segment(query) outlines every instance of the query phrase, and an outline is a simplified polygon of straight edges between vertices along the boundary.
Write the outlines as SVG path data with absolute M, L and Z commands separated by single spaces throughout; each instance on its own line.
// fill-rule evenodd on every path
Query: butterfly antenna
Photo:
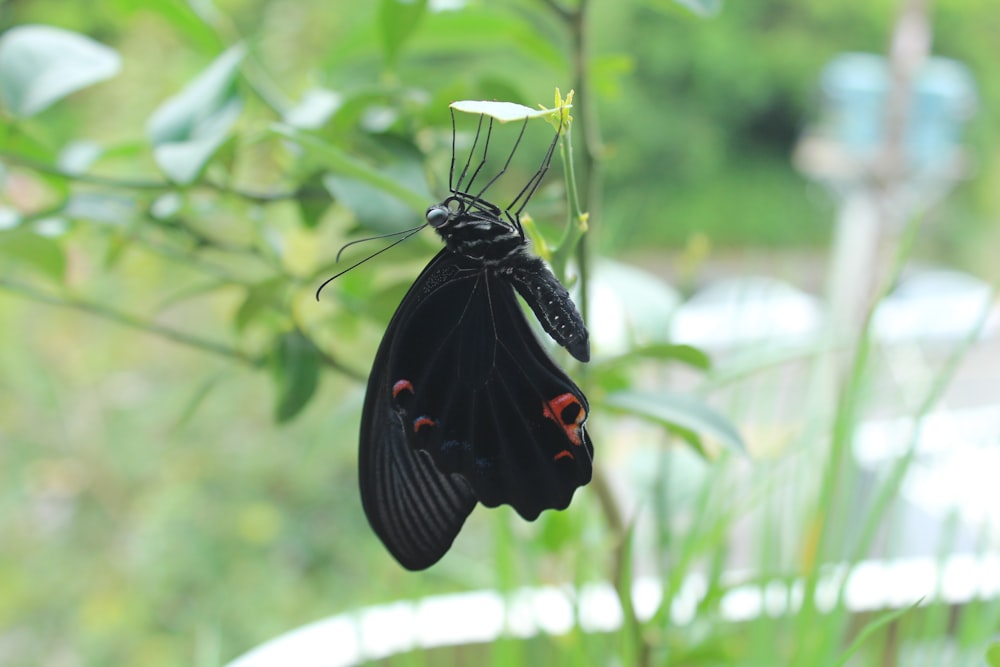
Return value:
M 451 159 L 449 171 L 449 192 L 454 192 L 453 178 L 454 174 L 456 151 L 456 129 L 455 112 L 453 108 L 450 108 L 452 131 L 451 154 Z
M 385 247 L 366 257 L 324 281 L 317 290 L 315 296 L 316 300 L 319 301 L 321 291 L 332 281 L 364 263 L 383 253 L 406 240 L 421 230 L 426 224 L 400 233 L 406 235 Z
M 562 123 L 560 120 L 560 124 L 539 168 L 518 194 L 507 207 L 508 211 L 518 206 L 513 214 L 515 218 L 518 218 L 539 186 L 550 166 L 552 157 L 556 146 L 561 135 L 562 127 Z
M 491 138 L 494 119 L 491 117 L 488 124 L 486 137 L 482 149 L 482 156 L 480 161 L 474 172 L 472 174 L 468 182 L 462 189 L 463 192 L 467 192 L 475 181 L 486 162 L 490 142 Z
M 525 118 L 518 136 L 502 168 L 486 184 L 475 196 L 475 199 L 481 199 L 483 194 L 506 172 L 519 145 L 524 135 L 529 117 Z
M 463 183 L 470 167 L 481 135 L 481 131 L 484 117 L 480 115 L 476 134 L 465 165 L 456 183 L 452 184 L 450 181 L 450 192 L 454 192 L 463 190 Z M 453 141 L 452 145 L 453 159 L 456 148 L 454 124 L 454 110 L 452 110 L 453 134 Z
M 426 223 L 413 227 L 413 228 L 377 235 L 356 240 L 347 243 L 340 248 L 335 258 L 335 262 L 339 262 L 342 254 L 348 247 L 368 241 L 394 237 L 412 232 L 418 231 L 424 227 Z

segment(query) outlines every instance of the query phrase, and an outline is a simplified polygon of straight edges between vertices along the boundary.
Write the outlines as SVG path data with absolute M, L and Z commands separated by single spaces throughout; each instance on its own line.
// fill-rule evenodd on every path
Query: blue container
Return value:
M 880 149 L 885 138 L 886 106 L 890 82 L 889 64 L 883 56 L 860 53 L 847 53 L 839 56 L 824 68 L 821 78 L 824 106 L 822 123 L 837 141 L 853 156 L 860 159 L 872 158 Z M 929 58 L 913 80 L 905 135 L 906 151 L 910 166 L 919 168 L 949 157 L 960 142 L 961 127 L 975 112 L 977 98 L 974 80 L 968 70 L 959 62 L 942 58 Z

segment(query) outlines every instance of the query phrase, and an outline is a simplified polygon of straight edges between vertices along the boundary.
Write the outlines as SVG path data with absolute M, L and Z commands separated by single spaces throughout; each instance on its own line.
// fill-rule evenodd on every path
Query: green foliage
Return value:
M 230 130 L 242 112 L 242 103 L 234 88 L 239 66 L 247 53 L 243 45 L 234 45 L 222 54 L 179 93 L 166 101 L 150 116 L 147 131 L 153 150 L 153 157 L 159 167 L 170 180 L 181 185 L 188 185 L 195 181 L 226 139 Z
M 57 241 L 25 229 L 13 229 L 0 232 L 0 253 L 5 257 L 7 261 L 23 263 L 35 269 L 57 285 L 64 280 L 66 260 L 62 247 Z
M 277 378 L 278 398 L 274 419 L 279 423 L 287 422 L 298 414 L 308 403 L 313 398 L 318 384 L 321 365 L 321 352 L 312 341 L 296 330 L 280 336 L 273 354 L 273 367 Z
M 732 665 L 818 664 L 876 664 L 900 637 L 945 636 L 948 622 L 914 629 L 892 612 L 857 630 L 842 604 L 825 617 L 814 608 L 737 625 L 720 622 L 730 531 L 760 509 L 760 576 L 810 572 L 843 554 L 822 521 L 861 485 L 834 466 L 802 472 L 787 501 L 781 467 L 759 462 L 751 489 L 737 476 L 748 445 L 718 407 L 720 389 L 765 376 L 773 362 L 760 355 L 750 369 L 717 368 L 697 349 L 637 337 L 631 348 L 578 370 L 592 400 L 599 462 L 624 456 L 632 431 L 654 455 L 641 461 L 643 508 L 616 508 L 612 485 L 600 478 L 567 510 L 526 525 L 506 509 L 475 513 L 445 563 L 418 577 L 401 572 L 386 556 L 362 519 L 354 474 L 357 422 L 366 367 L 390 314 L 432 250 L 419 236 L 338 279 L 313 299 L 321 280 L 384 246 L 351 247 L 339 264 L 336 251 L 349 241 L 411 227 L 445 186 L 452 132 L 447 103 L 457 99 L 507 100 L 531 106 L 550 101 L 553 87 L 577 88 L 572 132 L 560 146 L 565 185 L 551 177 L 532 202 L 529 230 L 538 243 L 561 274 L 574 259 L 584 287 L 590 277 L 579 237 L 603 251 L 684 243 L 695 231 L 720 244 L 815 244 L 825 238 L 829 209 L 816 205 L 786 158 L 811 104 L 818 68 L 840 49 L 881 49 L 891 14 L 879 3 L 773 0 L 761 3 L 645 0 L 630 3 L 474 2 L 449 10 L 421 0 L 342 4 L 307 0 L 6 3 L 0 22 L 0 337 L 0 535 L 0 664 L 218 664 L 291 627 L 362 605 L 457 590 L 613 580 L 625 606 L 624 631 L 607 635 L 582 633 L 466 650 L 456 663 Z M 984 110 L 997 98 L 988 8 L 966 0 L 942 0 L 935 7 L 943 46 L 968 59 L 983 84 Z M 661 576 L 664 600 L 652 618 L 639 618 L 626 593 L 641 568 Z M 674 624 L 670 607 L 691 573 L 706 577 L 707 589 L 688 626 Z M 957 635 L 963 647 L 984 647 L 999 614 L 986 603 Z M 1000 201 L 976 183 L 963 200 L 973 219 L 995 218 Z M 985 121 L 976 150 L 984 173 L 996 171 L 995 138 Z M 701 390 L 690 395 L 662 390 L 659 372 L 681 373 Z M 522 149 L 511 166 L 511 182 L 536 169 L 538 153 Z M 625 276 L 615 286 L 642 303 L 650 293 L 648 280 Z M 844 410 L 834 433 L 842 456 L 858 415 Z M 553 130 L 533 120 L 523 146 L 546 146 Z M 772 505 L 812 508 L 807 517 L 765 512 Z M 403 664 L 436 664 L 432 654 L 403 656 Z M 898 490 L 898 475 L 879 488 L 883 500 Z M 714 443 L 723 445 L 719 462 L 705 460 Z M 887 501 L 861 531 L 868 537 Z M 789 540 L 811 555 L 786 554 Z M 567 21 L 584 7 L 587 21 Z
M 383 51 L 389 64 L 394 66 L 405 43 L 408 39 L 417 29 L 427 9 L 427 0 L 380 0 L 378 11 L 378 21 Z
M 986 663 L 990 667 L 996 667 L 1000 666 L 1000 642 L 993 642 L 987 649 L 985 656 Z
M 601 405 L 609 408 L 645 418 L 663 426 L 701 449 L 701 435 L 708 435 L 726 447 L 737 451 L 746 452 L 746 447 L 740 435 L 728 420 L 701 401 L 687 396 L 661 392 L 620 391 L 611 394 L 604 398 Z
M 858 634 L 856 638 L 844 653 L 833 663 L 832 667 L 842 667 L 849 663 L 852 656 L 863 646 L 864 642 L 874 635 L 877 631 L 916 609 L 921 604 L 922 599 L 909 607 L 886 613 L 868 623 Z
M 72 93 L 116 75 L 121 67 L 121 59 L 116 52 L 82 35 L 49 26 L 31 25 L 17 27 L 6 32 L 0 39 L 0 96 L 7 111 L 18 116 L 32 116 Z

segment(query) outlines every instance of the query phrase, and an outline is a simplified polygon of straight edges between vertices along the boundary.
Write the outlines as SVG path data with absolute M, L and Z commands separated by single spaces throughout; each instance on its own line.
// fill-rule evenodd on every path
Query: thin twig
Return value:
M 255 368 L 261 368 L 266 362 L 266 356 L 254 356 L 238 349 L 144 320 L 130 314 L 112 309 L 99 303 L 77 299 L 60 297 L 37 288 L 8 278 L 0 277 L 0 287 L 14 293 L 42 303 L 76 310 L 191 347 L 246 364 Z M 367 375 L 344 364 L 326 351 L 320 351 L 320 358 L 325 365 L 356 381 L 363 381 Z
M 543 4 L 565 21 L 569 22 L 573 16 L 573 12 L 554 0 L 541 0 Z
M 326 351 L 320 348 L 319 355 L 325 365 L 358 382 L 366 382 L 368 377 L 368 373 L 358 371 L 345 365 Z
M 0 150 L 0 160 L 50 176 L 72 181 L 118 189 L 163 192 L 183 189 L 183 186 L 167 181 L 131 179 L 68 171 L 57 166 L 20 155 Z M 188 187 L 204 188 L 241 198 L 259 204 L 266 204 L 294 199 L 300 196 L 297 191 L 256 192 L 234 188 L 210 181 L 199 181 Z
M 264 359 L 250 355 L 238 349 L 144 320 L 132 315 L 115 310 L 99 303 L 72 298 L 60 297 L 37 288 L 5 277 L 0 277 L 0 287 L 38 302 L 73 309 L 176 342 L 234 360 L 239 361 L 253 367 L 263 366 Z

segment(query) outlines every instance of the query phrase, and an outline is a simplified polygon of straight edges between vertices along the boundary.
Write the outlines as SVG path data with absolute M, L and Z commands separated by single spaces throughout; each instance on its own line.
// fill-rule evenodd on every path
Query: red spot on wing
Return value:
M 437 425 L 436 421 L 426 416 L 421 416 L 414 420 L 413 424 L 413 428 L 414 432 L 419 432 L 421 428 L 426 427 L 433 427 Z
M 576 459 L 571 452 L 567 450 L 562 450 L 553 457 L 554 462 L 564 458 Z
M 571 393 L 566 393 L 557 396 L 548 401 L 543 401 L 543 416 L 550 419 L 563 429 L 570 442 L 577 446 L 582 445 L 581 426 L 586 417 L 586 413 L 578 398 Z M 571 417 L 565 417 L 567 409 L 573 405 L 577 406 L 576 414 Z
M 401 391 L 408 391 L 412 394 L 414 390 L 411 382 L 405 379 L 399 379 L 393 386 L 392 391 L 392 395 L 395 399 Z

